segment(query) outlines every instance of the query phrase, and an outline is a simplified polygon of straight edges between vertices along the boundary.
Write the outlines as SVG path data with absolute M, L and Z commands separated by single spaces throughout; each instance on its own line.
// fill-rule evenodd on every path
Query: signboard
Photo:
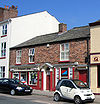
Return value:
M 90 64 L 100 64 L 100 54 L 91 54 L 90 57 Z

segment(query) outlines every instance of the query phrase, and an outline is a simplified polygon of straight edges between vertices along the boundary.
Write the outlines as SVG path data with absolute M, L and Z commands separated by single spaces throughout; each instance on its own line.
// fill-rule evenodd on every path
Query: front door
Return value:
M 50 90 L 50 75 L 47 75 L 46 82 L 46 90 Z
M 83 81 L 83 82 L 87 83 L 87 70 L 82 70 L 80 71 L 79 72 L 79 80 Z

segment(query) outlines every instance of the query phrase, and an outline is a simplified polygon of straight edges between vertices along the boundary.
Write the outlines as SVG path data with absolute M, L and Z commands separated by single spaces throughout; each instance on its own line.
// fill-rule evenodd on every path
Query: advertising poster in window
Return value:
M 61 68 L 61 78 L 64 79 L 64 78 L 68 79 L 68 68 Z

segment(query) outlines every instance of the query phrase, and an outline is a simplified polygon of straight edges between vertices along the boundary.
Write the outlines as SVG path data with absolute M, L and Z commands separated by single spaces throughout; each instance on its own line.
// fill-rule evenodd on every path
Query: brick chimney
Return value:
M 67 31 L 67 24 L 61 23 L 59 25 L 59 33 L 61 33 Z
M 0 21 L 3 21 L 10 18 L 17 17 L 18 13 L 17 6 L 16 8 L 13 4 L 11 7 L 5 5 L 5 8 L 1 8 L 0 6 Z

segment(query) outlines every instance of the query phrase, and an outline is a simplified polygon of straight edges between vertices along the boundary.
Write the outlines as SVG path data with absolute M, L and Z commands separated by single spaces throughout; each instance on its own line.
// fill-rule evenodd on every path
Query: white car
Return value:
M 71 80 L 67 79 L 63 79 L 59 81 L 56 87 L 56 91 L 54 93 L 54 100 L 57 101 L 58 101 L 62 98 L 67 99 L 74 100 L 75 104 L 82 104 L 84 102 L 91 101 L 89 102 L 94 102 L 95 98 L 94 94 L 92 93 L 91 89 L 89 89 L 87 85 L 83 82 L 79 80 Z

